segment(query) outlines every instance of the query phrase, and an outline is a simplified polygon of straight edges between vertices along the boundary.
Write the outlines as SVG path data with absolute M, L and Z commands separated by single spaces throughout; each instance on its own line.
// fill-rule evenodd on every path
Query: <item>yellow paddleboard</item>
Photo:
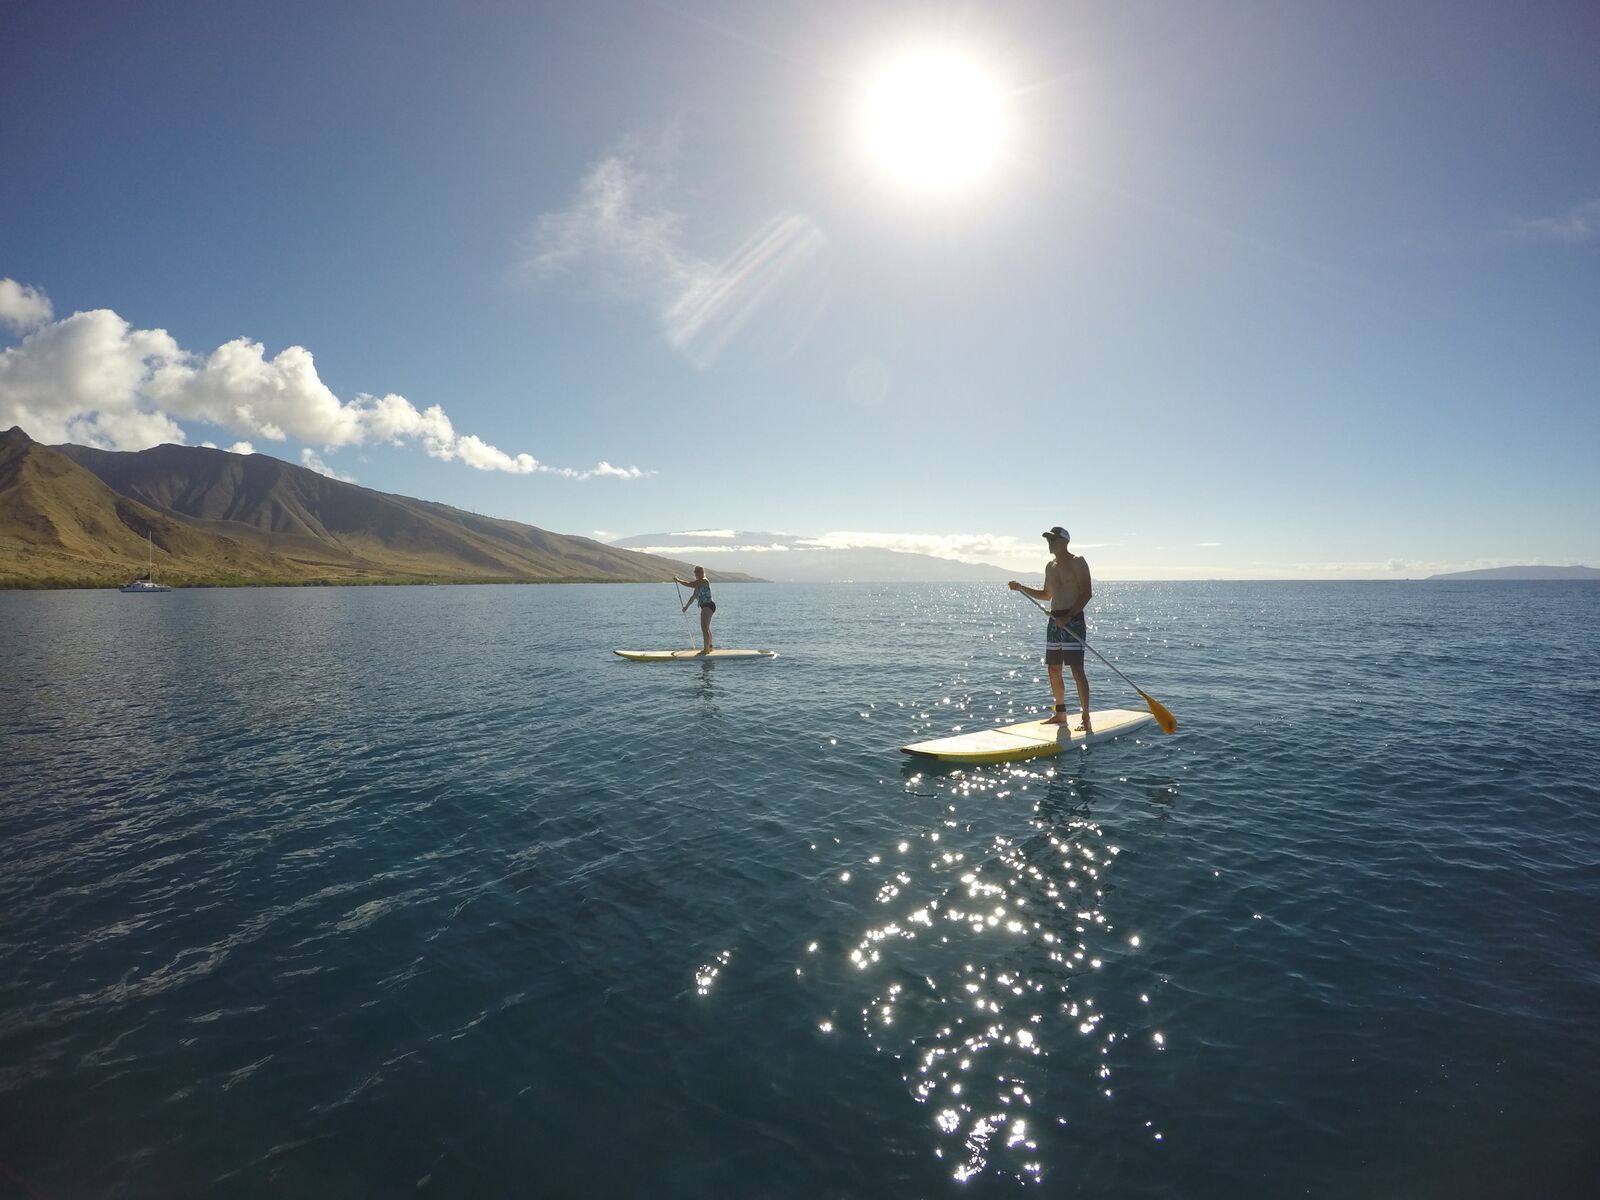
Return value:
M 614 654 L 630 661 L 643 662 L 674 661 L 701 661 L 758 660 L 771 659 L 777 656 L 775 651 L 760 649 L 723 649 L 717 648 L 708 653 L 702 650 L 614 650 Z
M 1090 712 L 1090 719 L 1093 732 L 1086 736 L 1078 729 L 1079 717 L 1072 713 L 1070 726 L 1045 724 L 1042 720 L 980 730 L 912 744 L 900 747 L 904 753 L 951 763 L 988 764 L 1057 754 L 1068 748 L 1099 742 L 1154 723 L 1154 716 L 1147 711 L 1113 709 Z

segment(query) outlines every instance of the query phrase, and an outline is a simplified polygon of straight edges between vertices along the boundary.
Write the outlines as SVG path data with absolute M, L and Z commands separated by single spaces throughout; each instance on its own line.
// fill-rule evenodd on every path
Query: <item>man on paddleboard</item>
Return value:
M 1072 671 L 1081 707 L 1081 727 L 1086 734 L 1091 732 L 1089 684 L 1084 670 L 1084 645 L 1087 635 L 1084 609 L 1092 597 L 1092 582 L 1086 560 L 1069 552 L 1070 535 L 1066 529 L 1058 525 L 1043 533 L 1053 557 L 1044 568 L 1044 588 L 1034 589 L 1011 579 L 1007 587 L 1048 604 L 1050 615 L 1047 627 L 1045 660 L 1055 703 L 1053 713 L 1046 723 L 1068 725 L 1062 668 L 1065 663 Z

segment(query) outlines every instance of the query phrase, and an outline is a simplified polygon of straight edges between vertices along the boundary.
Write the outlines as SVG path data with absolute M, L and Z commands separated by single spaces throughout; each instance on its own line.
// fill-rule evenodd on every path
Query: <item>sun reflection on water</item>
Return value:
M 1085 783 L 1048 768 L 1011 765 L 938 775 L 910 775 L 905 788 L 915 796 L 943 798 L 936 825 L 898 843 L 893 854 L 871 854 L 859 869 L 865 885 L 877 887 L 874 904 L 891 910 L 859 933 L 848 954 L 851 967 L 875 989 L 860 1007 L 861 1030 L 877 1050 L 900 1059 L 910 1099 L 929 1108 L 933 1151 L 960 1181 L 987 1171 L 1041 1184 L 1050 1168 L 1070 1169 L 1074 1127 L 1114 1119 L 1132 1121 L 1157 1143 L 1163 1138 L 1152 1113 L 1106 1114 L 1117 1101 L 1116 1073 L 1169 1046 L 1149 1008 L 1153 972 L 1141 934 L 1119 932 L 1108 898 L 1121 847 L 1088 810 Z M 1026 836 L 979 835 L 957 807 L 969 797 L 992 802 L 1029 789 L 1036 798 Z

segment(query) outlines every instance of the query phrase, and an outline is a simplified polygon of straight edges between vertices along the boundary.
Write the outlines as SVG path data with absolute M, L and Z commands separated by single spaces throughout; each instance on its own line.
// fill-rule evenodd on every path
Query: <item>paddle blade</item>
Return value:
M 1170 711 L 1158 701 L 1140 689 L 1139 693 L 1145 701 L 1160 728 L 1167 734 L 1173 734 L 1177 727 L 1177 723 Z

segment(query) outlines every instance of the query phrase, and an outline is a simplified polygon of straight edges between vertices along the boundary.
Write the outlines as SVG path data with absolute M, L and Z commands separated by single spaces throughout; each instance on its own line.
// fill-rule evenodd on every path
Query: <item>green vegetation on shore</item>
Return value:
M 312 586 L 558 582 L 664 582 L 689 570 L 681 562 L 338 481 L 264 455 L 167 445 L 131 454 L 75 446 L 45 447 L 15 428 L 0 434 L 0 588 L 101 588 L 122 585 L 149 569 L 157 582 L 173 587 Z

